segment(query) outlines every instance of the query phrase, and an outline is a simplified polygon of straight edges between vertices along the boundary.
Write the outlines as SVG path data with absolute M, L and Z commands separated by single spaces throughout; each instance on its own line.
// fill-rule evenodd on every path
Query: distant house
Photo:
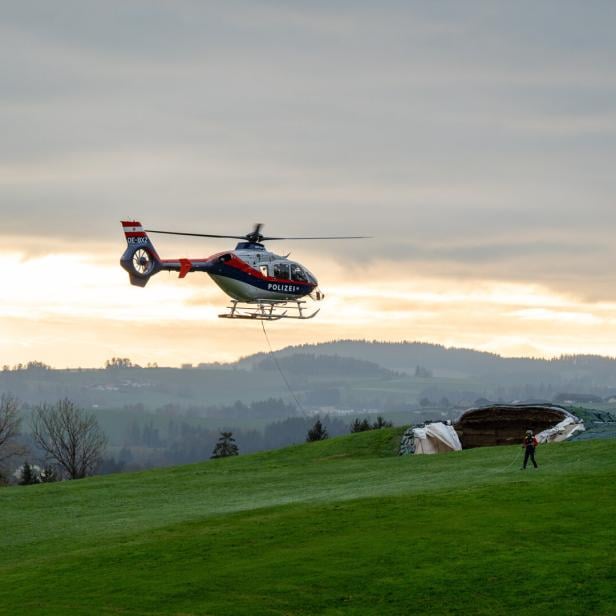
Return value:
M 576 404 L 603 403 L 603 398 L 597 395 L 582 393 L 558 393 L 553 397 L 553 402 L 557 404 Z

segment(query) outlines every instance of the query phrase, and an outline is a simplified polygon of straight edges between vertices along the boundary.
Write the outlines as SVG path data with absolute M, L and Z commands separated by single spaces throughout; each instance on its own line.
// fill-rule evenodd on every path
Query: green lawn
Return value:
M 49 485 L 0 489 L 0 614 L 209 614 L 213 615 L 300 614 L 616 614 L 616 446 L 614 441 L 595 441 L 542 446 L 538 452 L 539 470 L 519 471 L 521 449 L 508 447 L 479 449 L 439 456 L 396 457 L 395 450 L 400 428 L 359 434 L 272 452 L 187 466 Z

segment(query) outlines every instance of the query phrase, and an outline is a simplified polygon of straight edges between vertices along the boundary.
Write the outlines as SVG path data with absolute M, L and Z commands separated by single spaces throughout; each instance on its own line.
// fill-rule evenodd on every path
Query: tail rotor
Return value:
M 160 259 L 154 247 L 139 221 L 122 221 L 122 225 L 127 243 L 127 248 L 121 258 L 120 263 L 123 268 L 128 272 L 131 284 L 137 286 L 144 287 L 147 283 L 150 277 L 160 271 L 161 267 Z
M 142 276 L 147 276 L 151 275 L 155 265 L 150 253 L 146 250 L 140 247 L 134 254 L 132 260 L 132 265 L 135 273 Z

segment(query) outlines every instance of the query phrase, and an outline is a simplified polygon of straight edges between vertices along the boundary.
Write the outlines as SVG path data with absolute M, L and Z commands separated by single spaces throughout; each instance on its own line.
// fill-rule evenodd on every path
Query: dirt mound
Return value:
M 552 427 L 568 417 L 578 418 L 562 407 L 546 404 L 513 405 L 501 404 L 469 409 L 460 418 L 454 425 L 464 449 L 486 446 L 520 444 L 527 429 L 533 430 L 535 434 Z

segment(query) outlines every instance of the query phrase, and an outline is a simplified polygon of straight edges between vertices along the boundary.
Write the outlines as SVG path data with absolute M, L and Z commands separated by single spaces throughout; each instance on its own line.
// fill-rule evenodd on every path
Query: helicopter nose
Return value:
M 325 295 L 317 288 L 316 287 L 310 295 L 315 301 L 320 301 L 324 299 Z

